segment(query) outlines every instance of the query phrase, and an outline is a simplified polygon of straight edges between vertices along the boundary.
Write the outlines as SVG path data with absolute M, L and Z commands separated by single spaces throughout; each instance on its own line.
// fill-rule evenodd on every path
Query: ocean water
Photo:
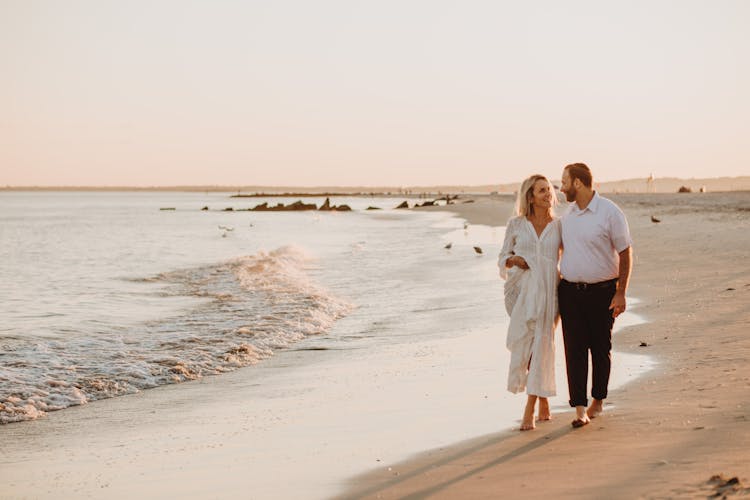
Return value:
M 351 205 L 353 212 L 269 212 L 224 211 L 228 206 L 237 210 L 263 203 L 291 202 L 295 199 L 232 199 L 226 194 L 207 193 L 65 192 L 9 192 L 0 194 L 0 370 L 0 424 L 35 419 L 54 410 L 249 367 L 283 350 L 294 349 L 305 339 L 304 349 L 345 350 L 354 342 L 369 349 L 399 343 L 453 337 L 489 321 L 505 331 L 497 305 L 502 303 L 500 283 L 486 273 L 489 256 L 475 255 L 461 220 L 442 213 L 416 213 L 393 210 L 402 199 L 334 198 L 333 203 Z M 459 240 L 452 250 L 443 248 L 448 240 Z M 495 234 L 488 247 L 498 247 L 500 238 Z M 370 205 L 385 208 L 376 212 L 364 210 Z M 332 328 L 346 316 L 344 327 Z
M 505 228 L 471 225 L 448 213 L 393 210 L 402 199 L 355 198 L 334 200 L 354 207 L 352 212 L 264 213 L 222 210 L 290 200 L 231 199 L 227 194 L 179 193 L 18 193 L 0 193 L 0 380 L 0 423 L 0 436 L 4 444 L 0 478 L 11 496 L 52 498 L 107 494 L 109 498 L 153 497 L 157 492 L 185 498 L 248 496 L 255 498 L 329 498 L 343 494 L 367 470 L 386 467 L 396 475 L 399 462 L 417 453 L 517 426 L 526 397 L 505 390 L 509 355 L 504 345 L 508 322 L 496 262 Z M 654 366 L 649 358 L 615 351 L 610 388 L 616 389 Z M 554 414 L 568 412 L 561 332 L 558 327 L 556 364 L 557 396 L 549 400 Z M 641 321 L 630 311 L 617 319 L 617 328 Z M 617 411 L 616 396 L 607 409 Z M 371 204 L 384 210 L 366 211 Z

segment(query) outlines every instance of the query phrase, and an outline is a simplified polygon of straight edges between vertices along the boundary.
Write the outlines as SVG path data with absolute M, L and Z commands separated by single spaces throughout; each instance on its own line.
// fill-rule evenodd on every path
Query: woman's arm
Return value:
M 528 265 L 522 257 L 515 255 L 514 251 L 518 228 L 517 218 L 511 218 L 506 225 L 506 229 L 504 243 L 498 258 L 498 264 L 500 276 L 504 279 L 507 279 L 507 270 L 513 266 L 517 266 L 523 269 L 528 269 Z

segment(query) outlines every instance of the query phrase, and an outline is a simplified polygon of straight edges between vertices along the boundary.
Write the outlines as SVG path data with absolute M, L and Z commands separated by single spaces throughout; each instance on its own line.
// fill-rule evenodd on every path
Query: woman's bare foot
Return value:
M 603 410 L 603 400 L 593 399 L 591 404 L 586 411 L 587 416 L 592 419 L 595 418 L 601 414 Z
M 536 401 L 536 396 L 528 396 L 527 403 L 524 412 L 523 418 L 519 431 L 526 431 L 535 429 L 535 425 L 534 412 Z
M 548 421 L 552 420 L 549 406 L 549 402 L 547 398 L 539 397 L 538 421 Z
M 519 430 L 522 431 L 534 430 L 536 428 L 533 413 L 530 418 L 527 420 L 526 416 L 524 414 L 524 418 L 520 427 Z

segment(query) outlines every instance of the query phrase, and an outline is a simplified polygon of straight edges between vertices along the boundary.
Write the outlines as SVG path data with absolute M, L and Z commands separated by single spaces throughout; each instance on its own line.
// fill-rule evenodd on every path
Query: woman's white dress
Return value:
M 559 249 L 561 244 L 561 228 L 560 219 L 555 219 L 546 226 L 541 235 L 537 235 L 532 223 L 524 216 L 510 218 L 506 227 L 505 239 L 498 261 L 500 275 L 505 281 L 505 300 L 510 319 L 506 345 L 511 352 L 508 382 L 508 391 L 515 393 L 525 390 L 530 395 L 548 397 L 556 395 L 554 333 L 558 318 L 557 294 Z M 514 255 L 523 257 L 529 266 L 528 271 L 516 267 L 506 268 L 506 260 Z

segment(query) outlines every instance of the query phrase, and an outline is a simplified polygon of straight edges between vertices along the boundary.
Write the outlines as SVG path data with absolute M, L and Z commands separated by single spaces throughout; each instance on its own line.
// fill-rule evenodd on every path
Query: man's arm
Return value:
M 632 257 L 632 247 L 629 247 L 619 253 L 619 273 L 616 293 L 613 298 L 609 307 L 612 312 L 614 319 L 626 310 L 626 301 L 625 296 L 632 268 L 631 255 Z

